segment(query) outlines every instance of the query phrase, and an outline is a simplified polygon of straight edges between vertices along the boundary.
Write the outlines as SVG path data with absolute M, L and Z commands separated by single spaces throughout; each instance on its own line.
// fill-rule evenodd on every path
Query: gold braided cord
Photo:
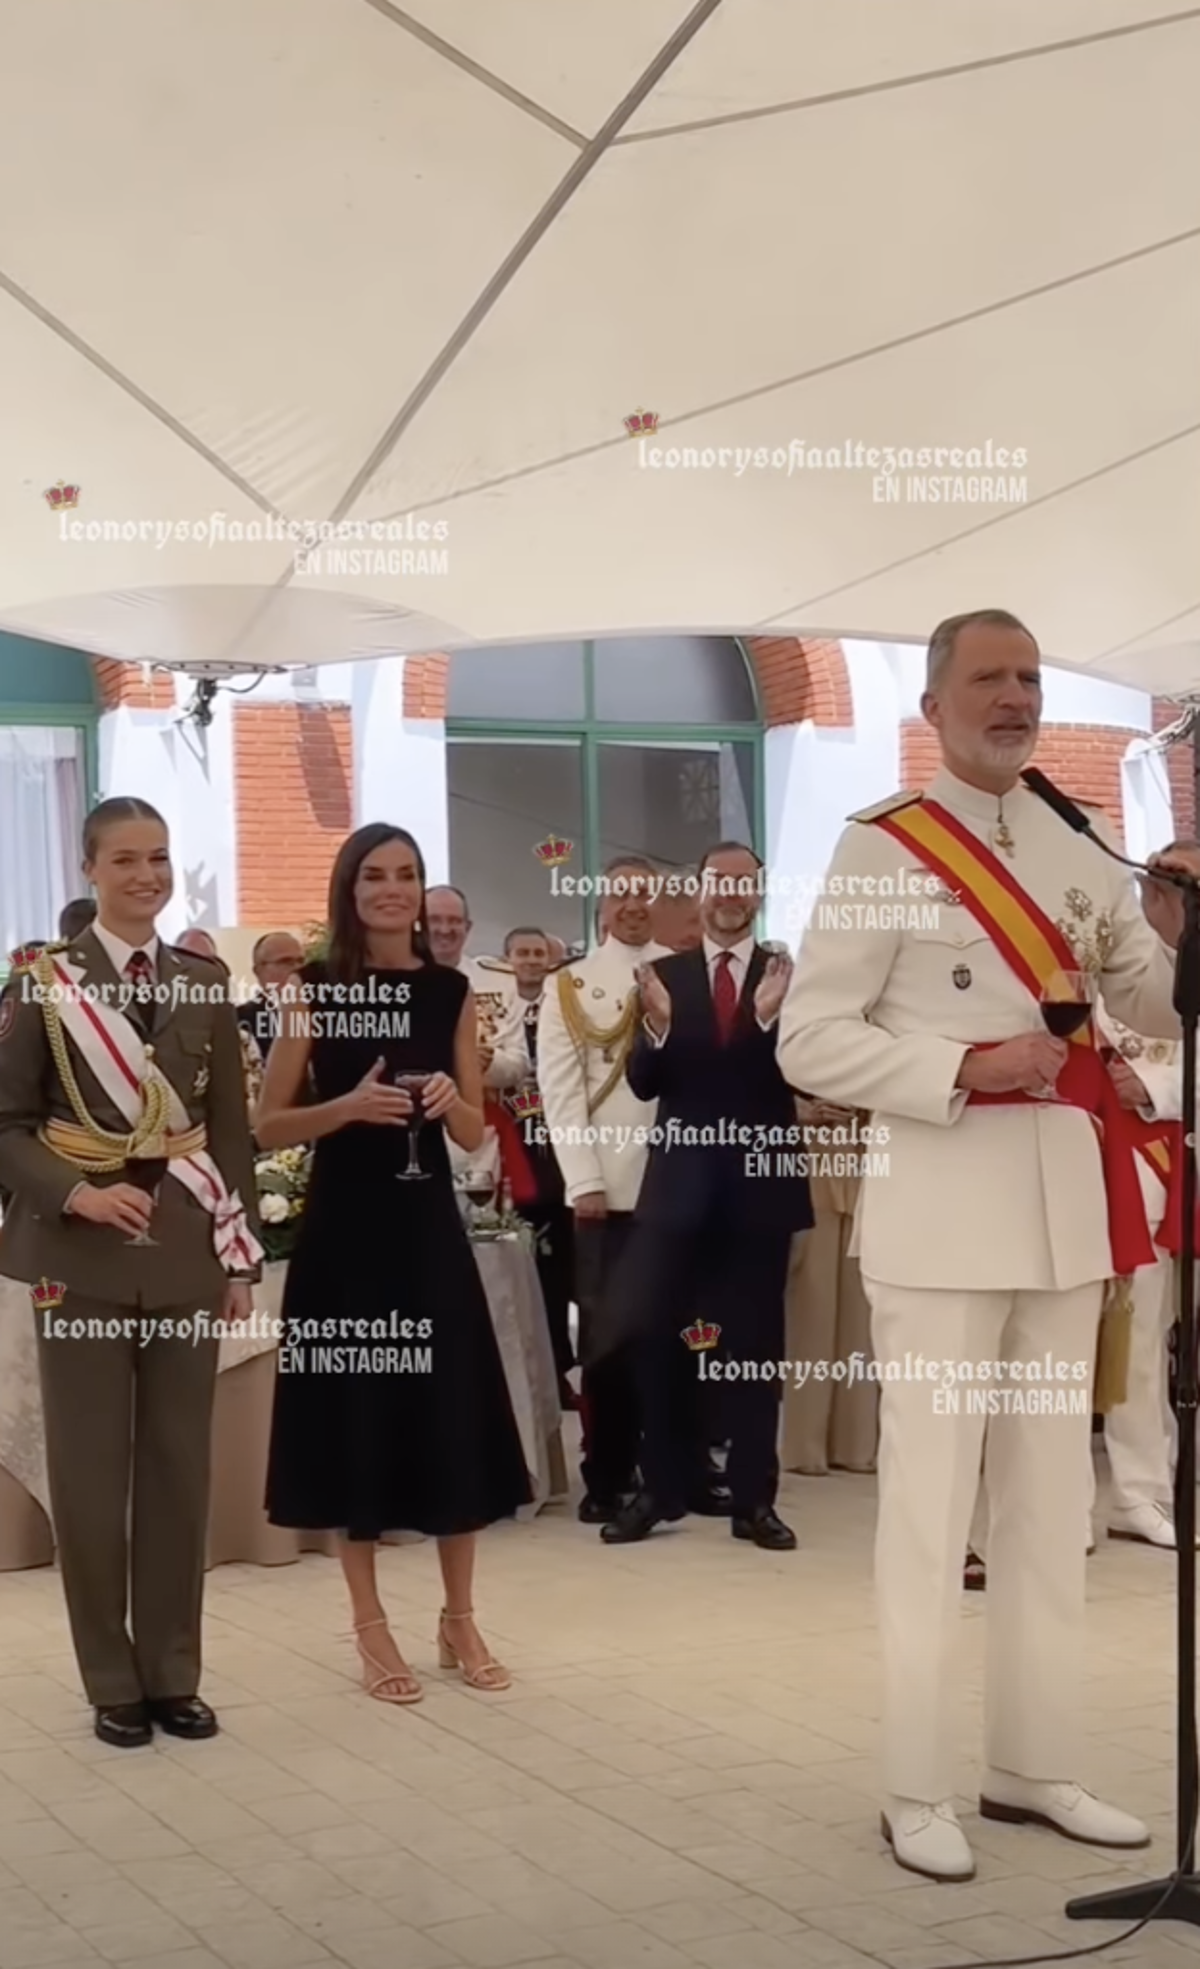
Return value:
M 57 982 L 51 957 L 43 953 L 33 968 L 33 975 L 42 989 L 42 1009 L 49 1048 L 66 1096 L 78 1123 L 96 1146 L 96 1159 L 91 1161 L 92 1173 L 111 1173 L 121 1168 L 153 1138 L 166 1133 L 169 1108 L 168 1089 L 156 1073 L 142 1085 L 143 1112 L 135 1129 L 131 1134 L 117 1134 L 101 1129 L 88 1112 L 72 1066 L 56 998 Z M 101 1163 L 100 1154 L 108 1158 Z
M 623 1011 L 614 1025 L 604 1029 L 599 1028 L 583 1014 L 578 995 L 569 971 L 565 969 L 558 973 L 558 996 L 567 1030 L 579 1053 L 585 1058 L 589 1046 L 602 1051 L 618 1048 L 613 1070 L 595 1095 L 586 1098 L 589 1117 L 604 1104 L 624 1076 L 625 1066 L 641 1016 L 640 997 L 636 985 L 632 987 Z

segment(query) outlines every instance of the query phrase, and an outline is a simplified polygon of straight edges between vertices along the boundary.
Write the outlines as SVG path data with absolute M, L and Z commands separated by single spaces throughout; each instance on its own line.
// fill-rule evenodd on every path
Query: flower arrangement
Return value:
M 296 1239 L 298 1223 L 303 1210 L 311 1169 L 312 1155 L 310 1150 L 296 1147 L 281 1149 L 257 1158 L 256 1173 L 263 1246 L 267 1259 L 272 1262 L 286 1261 L 291 1257 Z

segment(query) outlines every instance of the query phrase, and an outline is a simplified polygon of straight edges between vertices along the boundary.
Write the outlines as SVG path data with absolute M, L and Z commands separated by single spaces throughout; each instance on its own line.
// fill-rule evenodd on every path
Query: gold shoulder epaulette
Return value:
M 513 972 L 511 964 L 504 958 L 483 956 L 474 960 L 479 969 L 488 972 L 495 972 L 511 976 Z
M 38 942 L 22 945 L 9 954 L 9 965 L 13 975 L 30 974 L 43 956 L 55 954 L 68 948 L 66 942 Z
M 908 791 L 895 794 L 867 808 L 858 811 L 847 817 L 850 821 L 861 823 L 870 823 L 889 816 L 922 801 L 924 795 L 919 791 Z

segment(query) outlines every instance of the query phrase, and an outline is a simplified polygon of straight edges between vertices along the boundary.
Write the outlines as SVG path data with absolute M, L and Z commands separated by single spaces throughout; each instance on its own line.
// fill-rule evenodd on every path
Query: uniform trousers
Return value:
M 893 1796 L 933 1804 L 955 1796 L 958 1734 L 953 1671 L 960 1625 L 963 1558 L 977 1496 L 986 1430 L 986 1479 L 990 1516 L 986 1613 L 985 1749 L 988 1766 L 1030 1780 L 1070 1780 L 1078 1776 L 1080 1660 L 1084 1635 L 1086 1554 L 1080 1528 L 1085 1518 L 1090 1407 L 1102 1289 L 1100 1282 L 1061 1292 L 916 1290 L 868 1280 L 874 1350 L 883 1368 L 876 1571 L 884 1686 L 884 1785 Z M 974 1413 L 962 1386 L 958 1404 L 938 1398 L 932 1381 L 886 1377 L 890 1363 L 902 1378 L 907 1356 L 935 1362 L 1042 1362 L 1048 1353 L 1054 1363 L 1083 1364 L 1085 1377 L 1053 1383 L 1055 1390 L 1085 1392 L 1080 1414 Z
M 589 1497 L 607 1506 L 636 1489 L 641 1430 L 641 1416 L 628 1321 L 615 1290 L 618 1269 L 634 1229 L 632 1212 L 610 1212 L 604 1219 L 574 1219 L 575 1293 L 580 1315 L 579 1342 L 583 1441 L 582 1478 Z
M 535 1258 L 557 1373 L 562 1383 L 576 1363 L 570 1335 L 570 1308 L 574 1293 L 573 1241 L 574 1235 L 573 1214 L 560 1199 L 518 1206 L 518 1213 L 530 1226 L 537 1239 Z
M 786 1293 L 786 1354 L 790 1361 L 829 1364 L 848 1362 L 853 1354 L 870 1355 L 870 1311 L 856 1258 L 848 1253 L 854 1219 L 850 1214 L 817 1206 L 814 1226 L 793 1238 Z M 783 1399 L 783 1464 L 786 1469 L 813 1476 L 827 1473 L 830 1468 L 867 1472 L 875 1468 L 878 1433 L 878 1386 L 866 1379 L 855 1382 L 810 1376 L 802 1385 L 785 1387 Z
M 96 1707 L 193 1696 L 197 1691 L 201 1670 L 201 1623 L 208 1518 L 212 1419 L 219 1341 L 168 1337 L 160 1330 L 167 1320 L 191 1319 L 195 1308 L 164 1309 L 152 1315 L 84 1299 L 71 1291 L 62 1318 L 133 1324 L 131 1337 L 48 1337 L 39 1324 L 38 1341 L 50 1496 L 60 1568 L 75 1651 L 88 1700 Z M 137 1329 L 144 1320 L 151 1337 L 141 1346 Z
M 1164 1253 L 1154 1265 L 1133 1273 L 1131 1288 L 1132 1313 L 1126 1399 L 1105 1417 L 1104 1435 L 1111 1475 L 1110 1509 L 1124 1512 L 1149 1504 L 1173 1510 L 1172 1464 L 1175 1430 L 1168 1395 L 1168 1337 L 1174 1312 L 1173 1296 L 1176 1273 L 1173 1262 Z M 1094 1466 L 1089 1458 L 1091 1477 L 1089 1512 L 1095 1505 Z

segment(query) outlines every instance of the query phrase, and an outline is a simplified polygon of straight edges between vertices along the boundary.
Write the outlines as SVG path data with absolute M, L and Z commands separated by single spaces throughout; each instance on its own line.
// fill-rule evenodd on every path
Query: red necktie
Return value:
M 713 983 L 713 1001 L 716 1017 L 719 1041 L 723 1046 L 728 1044 L 732 1034 L 738 1006 L 738 994 L 732 971 L 732 953 L 726 949 L 719 956 Z
M 136 950 L 126 964 L 125 976 L 132 989 L 132 1004 L 127 1008 L 136 1025 L 143 1028 L 148 1022 L 150 988 L 154 981 L 154 968 L 147 952 L 143 950 Z

